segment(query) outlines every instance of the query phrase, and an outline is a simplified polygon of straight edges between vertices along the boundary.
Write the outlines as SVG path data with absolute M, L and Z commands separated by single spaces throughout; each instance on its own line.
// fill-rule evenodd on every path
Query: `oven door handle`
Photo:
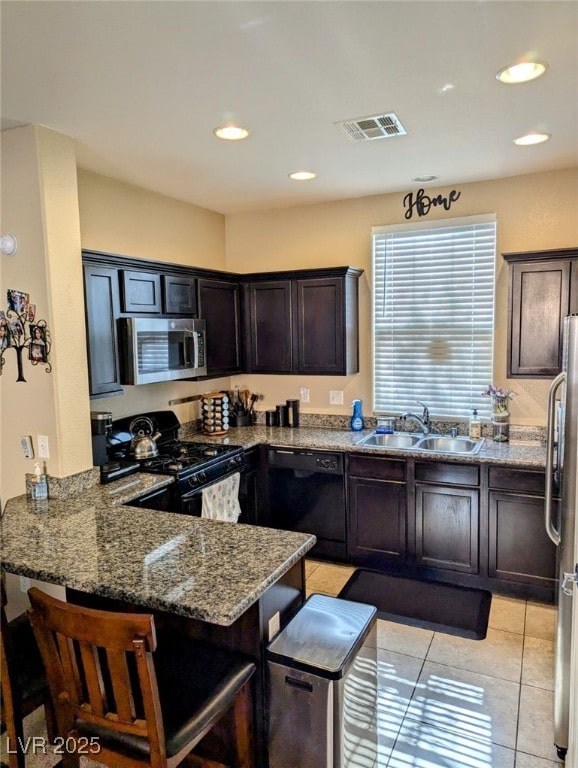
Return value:
M 216 478 L 212 481 L 201 484 L 199 486 L 192 488 L 181 496 L 182 501 L 185 502 L 202 493 L 202 491 L 215 484 L 230 477 L 236 473 L 241 473 L 245 469 L 244 464 L 233 468 L 232 469 Z

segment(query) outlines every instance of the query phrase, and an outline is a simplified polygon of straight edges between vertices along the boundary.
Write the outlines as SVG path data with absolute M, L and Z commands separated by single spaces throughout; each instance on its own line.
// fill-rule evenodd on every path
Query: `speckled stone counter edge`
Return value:
M 194 517 L 127 506 L 121 511 L 111 507 L 110 500 L 104 495 L 94 491 L 74 500 L 49 500 L 38 504 L 21 496 L 8 501 L 2 519 L 2 570 L 74 589 L 228 627 L 238 618 L 313 547 L 315 536 L 241 524 L 236 525 Z M 155 582 L 147 576 L 147 564 L 162 564 L 165 554 L 168 560 L 161 566 L 164 570 Z M 178 559 L 170 557 L 176 546 L 181 548 Z M 31 545 L 37 539 L 41 546 Z
M 202 434 L 189 434 L 187 439 L 197 442 L 227 443 L 241 445 L 246 449 L 262 444 L 290 448 L 330 450 L 347 452 L 355 451 L 392 458 L 416 458 L 455 463 L 497 464 L 507 466 L 540 470 L 545 469 L 546 451 L 545 446 L 540 440 L 511 440 L 505 443 L 498 443 L 486 437 L 478 455 L 452 454 L 430 451 L 417 451 L 409 449 L 386 449 L 366 446 L 359 442 L 373 431 L 368 428 L 358 433 L 347 430 L 300 426 L 295 429 L 256 425 L 251 427 L 231 428 L 225 436 L 213 437 Z

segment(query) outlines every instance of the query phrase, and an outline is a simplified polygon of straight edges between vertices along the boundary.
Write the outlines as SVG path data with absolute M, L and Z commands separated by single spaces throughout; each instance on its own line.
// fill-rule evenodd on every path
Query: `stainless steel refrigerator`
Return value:
M 563 370 L 552 382 L 549 393 L 548 407 L 545 522 L 547 533 L 558 548 L 558 575 L 556 652 L 555 663 L 555 697 L 554 714 L 555 744 L 560 758 L 564 757 L 568 748 L 569 732 L 569 711 L 571 680 L 570 670 L 573 610 L 578 610 L 578 555 L 574 548 L 574 542 L 577 511 L 578 436 L 578 314 L 564 318 Z M 556 495 L 560 496 L 559 506 L 553 502 Z

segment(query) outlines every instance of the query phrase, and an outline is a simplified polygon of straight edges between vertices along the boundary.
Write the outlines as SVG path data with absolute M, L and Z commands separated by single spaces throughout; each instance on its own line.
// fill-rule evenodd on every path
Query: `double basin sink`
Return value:
M 472 455 L 478 454 L 485 439 L 472 440 L 467 437 L 458 436 L 454 437 L 441 435 L 425 435 L 402 433 L 380 433 L 374 432 L 360 441 L 357 445 L 376 448 L 408 450 L 441 453 Z

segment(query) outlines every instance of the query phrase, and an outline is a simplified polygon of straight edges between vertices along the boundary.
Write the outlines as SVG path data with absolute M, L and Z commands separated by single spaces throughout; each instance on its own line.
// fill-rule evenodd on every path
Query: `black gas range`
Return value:
M 212 443 L 181 440 L 177 436 L 181 424 L 173 411 L 156 411 L 138 415 L 147 417 L 152 422 L 155 432 L 160 434 L 156 439 L 159 454 L 152 458 L 141 460 L 139 470 L 143 472 L 171 475 L 175 477 L 175 484 L 170 487 L 171 496 L 170 511 L 200 515 L 202 490 L 210 485 L 244 469 L 245 464 L 243 447 L 224 443 Z M 108 456 L 111 461 L 124 461 L 130 459 L 130 445 L 132 438 L 130 427 L 136 416 L 114 420 L 109 438 Z

